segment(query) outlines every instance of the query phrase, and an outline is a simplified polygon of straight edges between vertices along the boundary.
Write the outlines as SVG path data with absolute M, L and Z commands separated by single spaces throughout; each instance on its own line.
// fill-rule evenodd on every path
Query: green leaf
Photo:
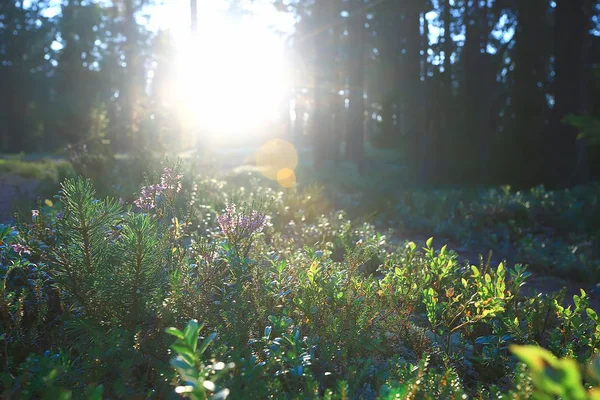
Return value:
M 587 314 L 590 319 L 597 323 L 600 323 L 600 320 L 597 314 L 593 309 L 589 308 L 587 308 L 586 311 Z
M 180 356 L 191 366 L 195 365 L 195 356 L 194 354 L 189 348 L 184 345 L 180 343 L 176 343 L 172 345 L 171 346 L 171 350 L 172 349 Z
M 185 338 L 184 333 L 174 327 L 170 327 L 165 329 L 165 332 L 169 334 L 178 338 L 179 339 L 184 340 Z
M 68 400 L 72 399 L 72 392 L 68 390 L 60 389 L 59 390 L 59 394 L 57 400 Z
M 595 378 L 595 380 L 600 380 L 600 357 L 598 356 L 594 356 L 589 365 L 588 370 L 589 371 L 591 376 Z
M 11 227 L 9 226 L 8 225 L 3 227 L 0 224 L 0 227 L 2 227 L 0 230 L 0 241 L 2 241 L 8 236 L 11 231 Z
M 184 331 L 185 340 L 192 349 L 196 351 L 199 334 L 201 328 L 196 320 L 190 320 L 187 325 Z
M 85 394 L 85 398 L 88 400 L 102 400 L 103 397 L 104 387 L 102 384 L 100 384 L 94 387 L 90 386 L 86 389 Z
M 218 333 L 214 332 L 211 334 L 206 338 L 204 340 L 202 343 L 202 344 L 198 350 L 198 352 L 201 356 L 204 353 L 212 341 L 216 338 L 217 334 Z
M 430 249 L 432 245 L 433 237 L 430 237 L 426 242 L 426 246 L 429 250 Z
M 548 365 L 555 365 L 557 361 L 551 353 L 543 348 L 535 345 L 512 345 L 508 347 L 512 353 L 524 363 L 534 372 L 540 372 Z
M 263 338 L 264 340 L 268 340 L 270 337 L 272 330 L 272 326 L 266 326 L 263 333 Z
M 182 374 L 186 374 L 190 371 L 192 370 L 192 369 L 188 363 L 180 356 L 176 356 L 178 357 L 173 358 L 170 360 L 170 364 L 175 368 Z

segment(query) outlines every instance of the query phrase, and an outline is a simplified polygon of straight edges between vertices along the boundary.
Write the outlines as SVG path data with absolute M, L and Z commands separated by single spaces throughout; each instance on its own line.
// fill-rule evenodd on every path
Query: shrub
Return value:
M 328 207 L 325 194 L 315 189 L 283 193 L 250 178 L 244 189 L 216 179 L 182 177 L 181 164 L 164 168 L 160 176 L 150 177 L 128 205 L 110 198 L 99 199 L 91 179 L 66 179 L 55 202 L 42 203 L 27 219 L 0 229 L 2 285 L 0 300 L 2 358 L 6 367 L 1 379 L 3 394 L 38 397 L 45 391 L 53 396 L 128 398 L 210 398 L 383 398 L 459 399 L 476 394 L 481 398 L 526 397 L 553 387 L 551 394 L 586 396 L 571 380 L 558 382 L 557 377 L 574 377 L 573 365 L 589 363 L 600 349 L 600 321 L 585 290 L 573 298 L 573 306 L 564 306 L 564 293 L 527 296 L 520 290 L 531 274 L 523 265 L 498 264 L 460 265 L 457 254 L 444 246 L 436 248 L 430 238 L 421 249 L 414 242 L 399 243 L 366 221 L 352 222 L 346 212 Z M 557 357 L 577 360 L 557 363 L 538 351 L 538 359 L 521 357 L 530 367 L 525 369 L 509 350 L 515 345 L 540 345 Z M 520 206 L 516 211 L 504 205 L 500 213 L 514 212 L 515 221 L 534 218 Z M 502 194 L 495 204 L 520 202 L 518 195 Z M 439 215 L 472 209 L 445 205 L 440 206 Z M 538 192 L 529 194 L 551 210 L 553 202 Z M 539 358 L 555 369 L 541 371 Z M 433 201 L 412 205 L 425 208 L 436 207 Z

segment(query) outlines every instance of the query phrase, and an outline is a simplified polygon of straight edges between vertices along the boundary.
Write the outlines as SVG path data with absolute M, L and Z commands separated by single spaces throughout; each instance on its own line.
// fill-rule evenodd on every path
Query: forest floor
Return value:
M 12 220 L 15 207 L 26 203 L 33 203 L 39 194 L 36 190 L 40 187 L 40 180 L 22 177 L 18 175 L 9 173 L 1 173 L 0 178 L 0 222 Z M 591 307 L 600 312 L 600 296 L 595 296 L 592 292 L 594 282 L 582 282 L 549 275 L 538 268 L 530 268 L 532 276 L 528 278 L 523 289 L 525 294 L 541 293 L 548 294 L 558 291 L 565 286 L 566 291 L 565 304 L 573 304 L 573 296 L 579 294 L 582 287 L 590 296 Z M 257 170 L 253 165 L 256 148 L 245 147 L 230 150 L 224 149 L 211 152 L 212 155 L 201 160 L 201 168 L 208 173 L 226 174 L 237 169 Z M 466 247 L 449 239 L 435 237 L 436 248 L 445 244 L 457 253 L 461 264 L 468 262 L 473 265 L 479 265 L 480 254 L 487 260 L 489 249 L 478 249 Z M 395 232 L 392 226 L 393 233 L 393 240 L 399 243 L 406 241 L 413 241 L 420 247 L 424 246 L 426 241 L 431 235 L 426 232 L 399 230 Z M 505 250 L 505 254 L 493 253 L 490 265 L 494 267 L 505 260 L 509 267 L 521 262 L 512 255 L 517 253 Z M 182 158 L 186 159 L 190 155 L 183 154 Z
M 36 179 L 27 178 L 11 173 L 0 174 L 0 222 L 11 220 L 13 217 L 16 203 L 25 202 L 34 202 L 37 196 L 37 189 L 40 185 L 40 181 Z

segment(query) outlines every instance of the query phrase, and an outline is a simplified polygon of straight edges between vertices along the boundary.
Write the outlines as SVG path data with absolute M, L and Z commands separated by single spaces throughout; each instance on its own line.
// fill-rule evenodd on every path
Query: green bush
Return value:
M 236 176 L 227 180 L 182 174 L 179 165 L 165 168 L 160 176 L 149 177 L 134 201 L 123 204 L 110 198 L 100 199 L 91 180 L 80 178 L 64 180 L 56 201 L 46 203 L 13 228 L 0 228 L 0 261 L 2 276 L 0 349 L 5 370 L 0 378 L 3 396 L 42 397 L 45 393 L 56 398 L 224 398 L 425 399 L 500 398 L 526 398 L 543 393 L 584 396 L 595 377 L 582 374 L 585 390 L 574 385 L 574 365 L 591 363 L 600 349 L 600 321 L 585 290 L 573 298 L 572 306 L 565 306 L 564 292 L 526 297 L 521 289 L 531 275 L 523 265 L 461 265 L 455 252 L 444 246 L 436 248 L 430 238 L 422 249 L 413 242 L 399 243 L 367 221 L 352 222 L 347 212 L 332 207 L 326 192 L 314 187 L 283 192 L 252 176 Z M 490 194 L 495 200 L 451 207 L 448 199 L 435 203 L 424 195 L 405 195 L 416 216 L 490 215 L 499 220 L 508 212 L 521 228 L 533 220 L 531 204 L 549 216 L 557 210 L 577 209 L 571 193 L 559 194 L 538 190 L 523 196 L 507 192 Z M 515 345 L 543 346 L 556 357 L 577 360 L 565 362 L 546 361 L 557 370 L 539 372 L 534 361 L 515 350 L 528 369 L 509 350 Z M 588 223 L 571 226 L 583 236 Z M 560 219 L 554 224 L 572 224 Z M 555 376 L 571 377 L 563 382 Z

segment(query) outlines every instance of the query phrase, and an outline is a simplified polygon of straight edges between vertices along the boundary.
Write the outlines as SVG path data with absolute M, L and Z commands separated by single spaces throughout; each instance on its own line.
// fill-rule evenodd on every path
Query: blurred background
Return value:
M 364 176 L 399 170 L 393 179 L 422 184 L 445 185 L 497 185 L 566 187 L 595 180 L 600 174 L 600 2 L 592 0 L 114 0 L 4 0 L 0 2 L 0 151 L 5 159 L 76 159 L 84 153 L 121 157 L 137 154 L 199 155 L 208 163 L 232 166 L 250 160 L 268 144 L 268 153 L 295 160 L 279 178 L 282 187 L 296 182 L 292 174 L 296 163 L 318 170 L 331 165 L 345 166 Z

